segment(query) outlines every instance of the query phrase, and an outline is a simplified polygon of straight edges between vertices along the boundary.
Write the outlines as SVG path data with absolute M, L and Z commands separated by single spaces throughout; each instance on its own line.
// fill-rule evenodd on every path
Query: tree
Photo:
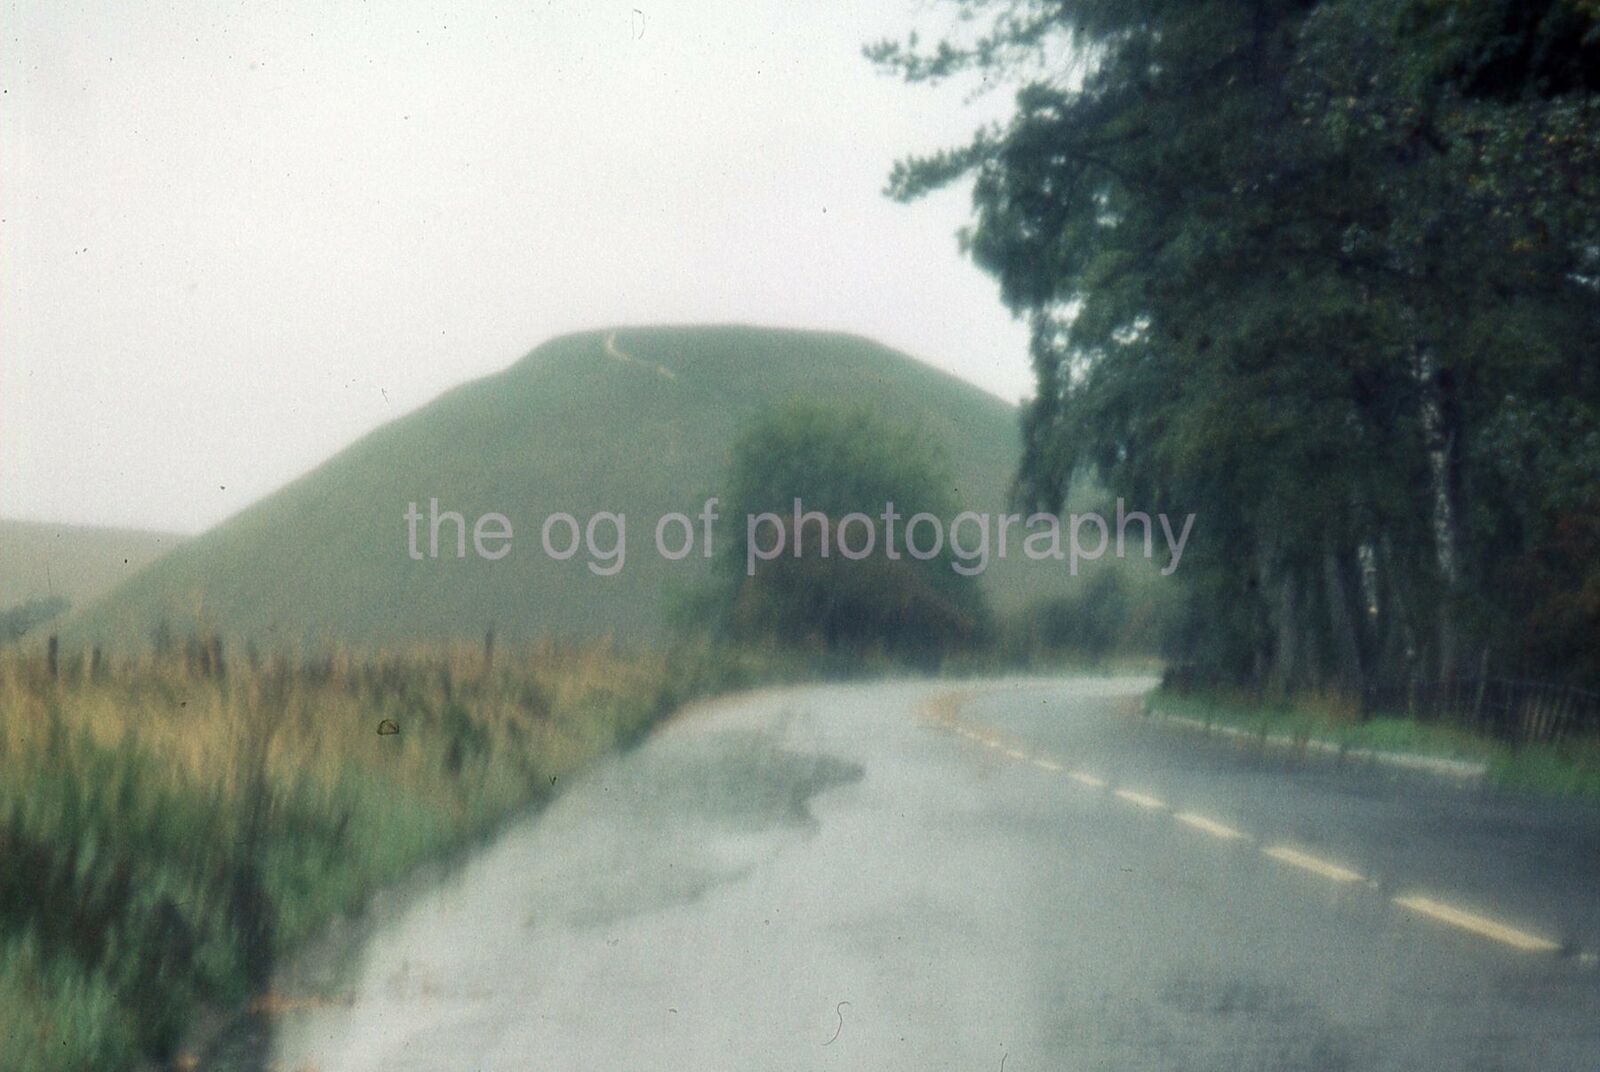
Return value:
M 1600 363 L 1595 362 L 1600 271 L 1600 9 L 1585 0 L 1467 0 L 1447 5 L 1387 0 L 953 0 L 969 24 L 990 16 L 989 31 L 966 43 L 878 43 L 867 55 L 915 83 L 976 71 L 1022 82 L 1010 122 L 978 132 L 968 145 L 897 164 L 889 192 L 905 200 L 970 176 L 976 217 L 962 240 L 1014 310 L 1030 318 L 1038 394 L 1024 415 L 1023 493 L 1052 509 L 1081 474 L 1094 471 L 1115 492 L 1199 513 L 1179 657 L 1201 660 L 1233 679 L 1280 690 L 1340 687 L 1360 696 L 1377 683 L 1454 676 L 1489 660 L 1526 672 L 1533 653 L 1515 642 L 1533 609 L 1507 597 L 1502 566 L 1558 532 L 1575 476 L 1546 471 L 1505 482 L 1500 449 L 1533 434 L 1548 455 L 1579 457 L 1600 413 Z M 1587 666 L 1541 664 L 1542 671 L 1600 675 L 1592 656 Z
M 767 411 L 752 423 L 735 447 L 728 484 L 727 515 L 735 520 L 735 538 L 724 545 L 720 602 L 725 627 L 742 637 L 761 636 L 829 652 L 856 654 L 876 650 L 892 656 L 931 659 L 980 637 L 988 615 L 976 581 L 953 571 L 947 545 L 936 558 L 921 560 L 907 553 L 903 523 L 890 542 L 881 516 L 890 503 L 904 519 L 923 511 L 945 519 L 954 513 L 946 462 L 936 444 L 868 409 L 843 410 L 796 402 Z M 779 517 L 785 553 L 751 567 L 745 519 L 767 513 Z M 860 559 L 848 559 L 838 551 L 839 520 L 855 512 L 875 521 L 874 552 Z M 793 518 L 797 498 L 806 512 L 824 515 L 832 548 L 824 552 L 821 519 L 804 521 L 797 555 Z M 865 547 L 864 526 L 851 532 L 852 547 Z M 770 546 L 778 533 L 765 530 L 762 546 Z

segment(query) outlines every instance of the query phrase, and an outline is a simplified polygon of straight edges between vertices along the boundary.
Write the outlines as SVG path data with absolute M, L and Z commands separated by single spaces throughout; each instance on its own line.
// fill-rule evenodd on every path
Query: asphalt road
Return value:
M 681 716 L 639 748 L 594 768 L 541 815 L 521 823 L 449 877 L 403 899 L 357 940 L 334 944 L 281 979 L 269 1037 L 241 1043 L 268 1068 L 343 1072 L 422 1070 L 1115 1070 L 1600 1069 L 1600 822 L 1595 813 L 1511 798 L 1436 777 L 1240 745 L 1140 718 L 1135 698 L 1147 680 L 836 686 L 737 697 Z

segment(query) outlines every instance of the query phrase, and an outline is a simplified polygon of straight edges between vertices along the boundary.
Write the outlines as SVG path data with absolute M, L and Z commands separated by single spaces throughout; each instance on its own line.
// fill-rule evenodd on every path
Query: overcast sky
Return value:
M 901 154 L 958 142 L 1010 103 L 999 93 L 968 103 L 963 87 L 910 87 L 875 72 L 859 54 L 862 42 L 919 28 L 929 38 L 951 28 L 949 11 L 906 0 L 563 0 L 519 5 L 127 3 L 5 4 L 0 90 L 0 516 L 197 531 L 226 517 L 378 426 L 461 382 L 502 368 L 548 337 L 567 330 L 657 322 L 733 321 L 860 331 L 1016 401 L 1030 390 L 1024 330 L 999 304 L 995 283 L 959 255 L 953 233 L 969 216 L 965 188 L 907 208 L 880 195 L 889 167 Z

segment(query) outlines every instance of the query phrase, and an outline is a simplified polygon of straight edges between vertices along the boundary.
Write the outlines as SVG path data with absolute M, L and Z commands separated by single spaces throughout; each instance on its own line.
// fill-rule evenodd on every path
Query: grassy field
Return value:
M 358 909 L 370 894 L 424 862 L 486 835 L 507 817 L 540 802 L 590 758 L 637 738 L 660 716 L 690 697 L 743 684 L 772 671 L 755 659 L 706 650 L 666 655 L 554 643 L 498 652 L 491 663 L 477 649 L 363 656 L 336 651 L 300 661 L 218 662 L 207 646 L 193 644 L 169 657 L 114 662 L 65 659 L 53 677 L 39 652 L 0 652 L 0 1067 L 9 1072 L 129 1068 L 142 1059 L 169 1058 L 199 1008 L 234 1008 L 264 984 L 275 962 L 339 915 Z
M 1600 801 L 1600 741 L 1589 739 L 1562 743 L 1513 746 L 1446 723 L 1426 723 L 1402 716 L 1380 712 L 1361 720 L 1339 703 L 1308 700 L 1293 705 L 1262 703 L 1246 698 L 1223 695 L 1189 695 L 1161 689 L 1149 697 L 1150 710 L 1157 715 L 1182 717 L 1205 724 L 1240 729 L 1266 737 L 1287 738 L 1291 743 L 1325 742 L 1342 749 L 1415 755 L 1481 763 L 1492 784 L 1551 795 Z

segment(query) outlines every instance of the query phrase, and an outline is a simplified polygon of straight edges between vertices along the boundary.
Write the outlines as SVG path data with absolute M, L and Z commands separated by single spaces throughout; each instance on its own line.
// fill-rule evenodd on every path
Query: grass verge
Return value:
M 1184 718 L 1210 726 L 1227 727 L 1266 737 L 1280 737 L 1302 746 L 1314 741 L 1343 750 L 1461 760 L 1484 764 L 1486 778 L 1493 784 L 1555 796 L 1581 798 L 1600 803 L 1600 741 L 1588 740 L 1514 746 L 1444 723 L 1424 723 L 1411 718 L 1380 713 L 1361 721 L 1334 704 L 1311 700 L 1301 704 L 1263 703 L 1239 695 L 1178 693 L 1165 688 L 1149 695 L 1148 709 L 1155 715 Z
M 553 795 L 565 777 L 599 754 L 638 739 L 660 716 L 695 697 L 784 676 L 793 669 L 762 656 L 701 649 L 671 655 L 552 643 L 487 659 L 479 650 L 370 655 L 335 652 L 308 659 L 223 667 L 219 650 L 200 659 L 54 660 L 15 651 L 0 653 L 0 1067 L 10 1072 L 126 1068 L 170 1058 L 198 1008 L 238 1006 L 264 986 L 275 963 L 336 917 L 357 910 L 372 893 L 421 864 L 492 832 L 503 820 Z

